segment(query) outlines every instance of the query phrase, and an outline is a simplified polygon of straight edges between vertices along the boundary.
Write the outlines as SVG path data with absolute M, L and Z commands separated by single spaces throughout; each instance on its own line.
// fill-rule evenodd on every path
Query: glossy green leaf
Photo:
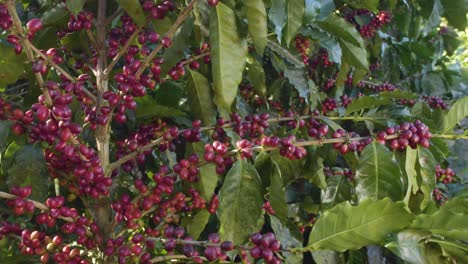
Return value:
M 327 178 L 327 187 L 321 194 L 321 206 L 326 209 L 331 208 L 343 202 L 351 200 L 353 189 L 349 181 L 346 177 L 342 176 L 332 176 Z
M 201 195 L 205 200 L 209 201 L 212 197 L 217 186 L 219 177 L 215 170 L 215 164 L 211 163 L 200 167 L 199 175 L 199 179 L 195 184 L 195 188 L 199 191 Z M 191 144 L 192 153 L 196 153 L 200 157 L 202 157 L 204 152 L 204 144 L 200 142 Z
M 379 0 L 353 0 L 349 1 L 344 1 L 347 2 L 348 2 L 350 6 L 357 9 L 361 9 L 362 8 L 367 9 L 373 12 L 374 13 L 378 13 L 378 10 Z
M 140 1 L 136 0 L 117 0 L 118 3 L 120 7 L 128 13 L 128 14 L 132 19 L 139 27 L 143 27 L 146 23 L 145 15 L 143 11 L 143 9 L 140 3 Z
M 315 224 L 310 235 L 307 248 L 313 250 L 326 249 L 340 251 L 340 252 L 352 249 L 358 249 L 367 245 L 376 245 L 381 244 L 386 236 L 390 234 L 401 230 L 410 224 L 413 217 L 404 208 L 403 202 L 392 202 L 389 198 L 375 201 L 371 200 L 364 200 L 358 206 L 353 206 L 348 202 L 342 203 L 327 211 L 321 216 Z M 387 220 L 392 218 L 392 222 Z
M 68 21 L 69 17 L 69 13 L 67 12 L 65 3 L 61 2 L 56 5 L 51 7 L 43 13 L 41 19 L 43 23 L 44 27 L 51 26 L 65 26 Z
M 254 86 L 255 91 L 261 96 L 265 96 L 267 88 L 266 87 L 266 78 L 264 70 L 262 65 L 259 61 L 254 58 L 250 57 L 247 61 L 248 72 L 247 70 L 248 78 L 250 81 Z
M 319 21 L 323 20 L 329 16 L 335 9 L 335 5 L 333 0 L 306 0 L 305 3 L 305 15 L 304 19 L 306 23 L 311 23 L 317 20 Z
M 431 239 L 431 243 L 432 242 L 438 243 L 442 250 L 444 256 L 450 257 L 450 259 L 454 260 L 458 263 L 468 263 L 468 245 L 465 243 L 453 241 L 449 241 L 440 239 Z
M 14 51 L 12 47 L 6 45 L 4 42 L 0 42 L 0 52 L 1 56 L 0 59 L 0 87 L 5 87 L 9 84 L 12 84 L 16 82 L 23 73 L 24 75 L 25 65 L 20 58 L 18 58 Z
M 302 176 L 302 169 L 304 165 L 304 160 L 291 160 L 280 155 L 279 152 L 272 152 L 271 155 L 272 160 L 277 164 L 281 172 L 284 186 L 288 185 L 290 183 L 298 178 Z
M 444 17 L 448 20 L 449 24 L 462 31 L 466 29 L 467 25 L 467 23 L 466 14 L 468 10 L 466 2 L 463 0 L 441 0 L 444 11 Z
M 289 226 L 282 223 L 279 219 L 274 216 L 270 216 L 270 221 L 271 227 L 275 233 L 276 237 L 280 242 L 283 248 L 298 248 L 302 247 L 302 235 L 298 232 L 293 230 L 298 229 L 293 225 Z M 288 252 L 283 252 L 284 258 L 285 256 L 284 263 L 287 264 L 295 264 L 303 262 L 303 254 L 300 252 L 296 253 Z
M 215 123 L 216 117 L 216 108 L 213 102 L 213 97 L 211 88 L 208 79 L 200 73 L 196 71 L 189 70 L 189 81 L 186 87 L 188 98 L 189 103 L 194 114 L 196 118 L 201 120 L 203 124 L 207 126 Z
M 237 94 L 238 86 L 242 79 L 242 75 L 245 64 L 245 58 L 247 50 L 246 40 L 239 35 L 235 12 L 230 8 L 222 3 L 219 3 L 216 7 L 212 9 L 210 19 L 210 35 L 212 71 L 214 86 L 215 103 L 228 112 L 231 112 L 231 106 Z
M 342 258 L 340 253 L 332 250 L 317 250 L 312 252 L 311 253 L 315 263 L 324 263 L 329 264 L 327 263 L 334 264 L 340 264 L 345 263 L 343 258 Z M 350 262 L 345 262 L 348 263 Z
M 188 234 L 194 239 L 198 239 L 200 235 L 203 231 L 205 227 L 208 223 L 210 217 L 210 213 L 205 209 L 201 209 L 203 210 L 198 211 L 194 216 L 187 221 L 186 228 Z
M 0 151 L 3 152 L 3 151 L 6 147 L 8 145 L 8 141 L 7 140 L 10 133 L 11 127 L 13 125 L 13 121 L 5 120 L 0 120 Z
M 7 178 L 6 182 L 9 187 L 16 186 L 31 186 L 32 190 L 31 199 L 41 201 L 39 202 L 44 202 L 48 194 L 48 190 L 50 183 L 50 179 L 42 149 L 36 145 L 27 145 L 19 146 L 14 143 L 6 150 L 5 156 L 2 159 L 2 170 Z
M 308 155 L 304 170 L 303 177 L 316 186 L 323 190 L 327 188 L 326 176 L 325 175 L 323 171 L 324 167 L 323 162 L 323 158 L 322 158 L 314 153 Z
M 374 142 L 364 148 L 359 159 L 356 174 L 356 182 L 357 180 L 356 192 L 360 201 L 367 198 L 376 199 L 380 199 L 387 197 L 395 201 L 403 199 L 404 192 L 403 189 L 402 175 L 398 165 L 392 158 L 392 154 L 384 145 Z
M 466 240 L 468 237 L 468 198 L 464 197 L 461 197 L 449 200 L 446 205 L 441 207 L 438 211 L 431 215 L 424 214 L 418 215 L 411 224 L 411 228 L 430 231 L 433 234 L 441 236 L 445 238 L 449 238 L 461 240 Z
M 269 199 L 270 203 L 272 207 L 275 212 L 275 216 L 282 222 L 284 223 L 287 221 L 288 213 L 288 207 L 286 201 L 286 196 L 283 181 L 282 175 L 278 165 L 271 161 L 272 170 L 272 174 L 270 176 Z
M 189 40 L 193 31 L 194 19 L 190 17 L 185 20 L 185 21 L 180 28 L 172 38 L 173 42 L 169 48 L 165 50 L 163 57 L 164 62 L 161 66 L 161 76 L 165 76 L 169 71 L 172 68 L 181 60 L 185 58 L 185 49 L 190 46 Z
M 405 199 L 404 198 L 406 204 L 409 204 L 409 200 L 412 194 L 414 194 L 419 190 L 419 186 L 417 180 L 417 175 L 415 167 L 418 153 L 417 150 L 411 148 L 407 148 L 406 150 L 405 161 L 405 170 L 407 178 L 407 185 L 408 185 L 406 194 Z
M 257 53 L 261 55 L 263 54 L 266 46 L 267 38 L 267 17 L 265 5 L 263 0 L 252 0 L 248 1 L 243 1 L 246 8 L 246 15 L 248 23 L 248 29 L 249 33 L 253 40 Z
M 352 25 L 343 18 L 337 15 L 333 14 L 329 16 L 324 20 L 316 23 L 327 32 L 337 38 L 347 42 L 352 45 L 359 47 L 363 45 L 362 42 L 362 38 L 354 27 L 353 25 Z
M 371 96 L 362 96 L 352 101 L 352 103 L 348 106 L 346 110 L 346 114 L 349 114 L 365 109 L 373 108 L 384 105 L 387 105 L 391 103 L 391 100 L 388 98 L 382 98 Z
M 345 61 L 351 65 L 362 70 L 368 70 L 369 66 L 368 60 L 367 57 L 367 50 L 366 50 L 364 45 L 358 46 L 356 46 L 346 41 L 340 40 L 339 39 L 340 47 L 341 47 L 343 52 L 343 56 L 342 61 Z
M 432 194 L 435 187 L 436 177 L 435 166 L 436 168 L 436 162 L 431 152 L 427 149 L 418 146 L 418 162 L 416 167 L 418 174 L 418 183 L 420 183 L 420 189 L 424 194 L 424 198 L 421 202 L 420 207 L 421 210 L 425 210 L 424 209 L 432 198 Z
M 76 15 L 77 14 L 83 9 L 84 5 L 86 2 L 86 0 L 66 0 L 66 6 L 70 11 Z
M 443 120 L 443 127 L 441 130 L 443 134 L 446 133 L 456 126 L 458 122 L 459 122 L 463 119 L 468 116 L 468 96 L 465 96 L 465 97 L 458 99 L 452 106 L 449 111 L 445 116 Z
M 431 236 L 431 233 L 426 231 L 412 230 L 404 230 L 395 235 L 391 242 L 388 243 L 384 246 L 391 251 L 403 260 L 409 263 L 415 264 L 424 263 L 430 263 L 435 264 L 440 263 L 440 258 L 440 254 L 438 254 L 437 250 L 425 244 L 425 240 Z
M 286 13 L 286 0 L 272 0 L 271 2 L 271 6 L 269 10 L 268 17 L 275 27 L 275 34 L 276 32 L 278 42 L 281 43 L 282 37 L 282 32 L 285 25 L 287 16 Z
M 384 91 L 379 93 L 379 97 L 395 99 L 417 99 L 418 97 L 419 96 L 414 93 L 409 91 L 399 90 L 396 90 L 392 91 Z
M 135 112 L 137 118 L 145 118 L 157 116 L 163 117 L 182 116 L 186 116 L 186 114 L 179 109 L 162 105 L 156 103 L 154 99 L 149 96 L 134 99 L 137 102 L 138 106 Z
M 294 1 L 286 1 L 287 3 L 287 20 L 285 36 L 286 43 L 289 47 L 289 45 L 291 41 L 296 35 L 301 27 L 303 23 L 304 14 L 305 10 L 305 2 L 302 0 L 298 0 Z
M 251 233 L 259 230 L 262 224 L 262 220 L 263 192 L 260 177 L 255 169 L 255 167 L 246 161 L 241 159 L 236 162 L 226 176 L 222 187 L 219 193 L 219 206 L 218 208 L 220 224 L 220 235 L 222 240 L 228 240 L 232 241 L 236 244 L 241 244 L 247 240 Z
M 434 0 L 430 3 L 432 3 L 432 10 L 429 17 L 428 17 L 425 25 L 422 31 L 425 35 L 426 34 L 432 31 L 439 26 L 441 20 L 441 16 L 443 12 L 443 7 L 441 3 L 441 0 Z

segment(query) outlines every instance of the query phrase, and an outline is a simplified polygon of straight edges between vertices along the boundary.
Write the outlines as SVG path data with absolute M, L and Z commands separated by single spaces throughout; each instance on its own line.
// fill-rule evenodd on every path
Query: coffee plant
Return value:
M 0 263 L 269 263 L 468 263 L 468 177 L 466 168 L 468 99 L 467 95 L 466 6 L 464 0 L 365 1 L 343 0 L 116 0 L 37 0 L 29 1 L 1 0 L 0 5 Z

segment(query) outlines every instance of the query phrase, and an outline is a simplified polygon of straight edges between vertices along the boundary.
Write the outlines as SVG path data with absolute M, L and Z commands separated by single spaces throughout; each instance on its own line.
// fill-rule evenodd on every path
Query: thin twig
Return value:
M 175 33 L 177 30 L 189 15 L 191 11 L 194 7 L 198 0 L 192 0 L 177 18 L 173 25 L 171 27 L 167 32 L 164 37 L 171 38 L 172 38 Z M 162 48 L 161 44 L 155 47 L 155 48 L 148 56 L 142 64 L 142 65 L 135 75 L 138 80 L 139 78 L 145 69 L 149 66 L 151 62 Z
M 115 65 L 118 61 L 125 53 L 129 47 L 133 42 L 140 32 L 141 32 L 140 29 L 136 29 L 133 33 L 129 38 L 126 43 L 119 51 L 117 55 L 113 58 L 111 62 L 104 71 L 105 75 L 109 75 Z
M 6 0 L 5 3 L 9 13 L 12 18 L 14 29 L 19 36 L 23 47 L 24 47 L 28 60 L 32 63 L 35 61 L 35 58 L 29 41 L 26 36 L 16 9 L 14 0 Z M 40 73 L 33 73 L 45 98 L 45 103 L 48 105 L 52 105 L 53 102 L 47 89 L 45 85 L 43 77 Z

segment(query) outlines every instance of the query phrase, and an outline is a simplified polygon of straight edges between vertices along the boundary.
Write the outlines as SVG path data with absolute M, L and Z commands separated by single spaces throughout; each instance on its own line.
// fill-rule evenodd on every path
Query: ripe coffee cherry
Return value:
M 226 252 L 230 251 L 234 249 L 234 245 L 232 241 L 225 241 L 221 243 L 221 250 Z
M 41 29 L 43 25 L 41 20 L 37 18 L 36 18 L 29 20 L 26 26 L 27 26 L 28 31 L 32 34 L 34 34 Z
M 207 0 L 208 4 L 211 6 L 215 7 L 219 2 L 219 0 Z
M 169 37 L 164 37 L 161 41 L 162 46 L 165 48 L 169 48 L 172 44 L 172 39 L 168 38 Z

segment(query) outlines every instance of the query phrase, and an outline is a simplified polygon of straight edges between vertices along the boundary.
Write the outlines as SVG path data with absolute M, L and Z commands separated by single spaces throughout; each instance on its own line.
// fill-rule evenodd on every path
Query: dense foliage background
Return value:
M 0 164 L 0 263 L 152 263 L 169 261 L 233 263 L 468 263 L 468 212 L 466 118 L 468 114 L 466 4 L 464 0 L 221 0 L 118 0 L 46 0 L 24 1 L 0 0 Z

